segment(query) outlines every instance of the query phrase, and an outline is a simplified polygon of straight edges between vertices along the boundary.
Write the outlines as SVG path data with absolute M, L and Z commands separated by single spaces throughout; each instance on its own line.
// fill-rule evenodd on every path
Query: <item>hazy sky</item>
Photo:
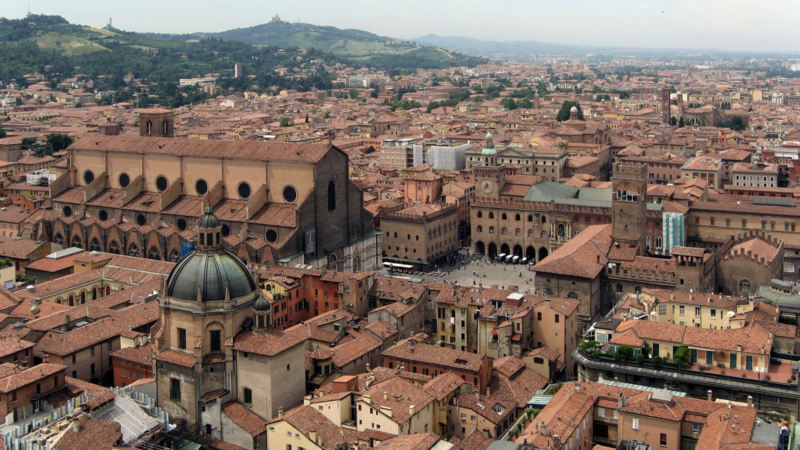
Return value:
M 217 31 L 266 23 L 277 11 L 284 20 L 367 30 L 382 35 L 408 39 L 430 33 L 494 40 L 532 40 L 555 43 L 647 47 L 715 48 L 726 50 L 800 52 L 800 36 L 797 31 L 797 19 L 800 14 L 800 0 L 455 0 L 251 0 L 140 0 L 134 1 L 104 0 L 31 0 L 31 12 L 62 15 L 70 22 L 101 27 L 111 16 L 115 27 L 132 31 L 183 33 L 198 31 Z M 24 16 L 28 8 L 27 1 L 1 0 L 0 15 L 11 18 Z

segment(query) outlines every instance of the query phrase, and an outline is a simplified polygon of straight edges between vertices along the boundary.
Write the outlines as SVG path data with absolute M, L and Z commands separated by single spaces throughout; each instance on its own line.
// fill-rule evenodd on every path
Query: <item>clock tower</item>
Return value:
M 476 178 L 476 197 L 481 198 L 499 199 L 501 190 L 505 183 L 505 165 L 497 164 L 497 153 L 493 143 L 493 137 L 491 133 L 487 133 L 485 147 L 481 152 L 479 164 L 473 166 L 473 170 Z

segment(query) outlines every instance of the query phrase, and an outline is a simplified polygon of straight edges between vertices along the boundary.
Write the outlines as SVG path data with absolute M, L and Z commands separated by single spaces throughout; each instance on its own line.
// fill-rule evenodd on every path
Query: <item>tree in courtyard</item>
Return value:
M 557 115 L 557 121 L 562 122 L 570 119 L 571 115 L 571 110 L 573 106 L 577 108 L 578 118 L 580 120 L 584 120 L 584 116 L 581 107 L 577 101 L 565 101 L 562 105 Z

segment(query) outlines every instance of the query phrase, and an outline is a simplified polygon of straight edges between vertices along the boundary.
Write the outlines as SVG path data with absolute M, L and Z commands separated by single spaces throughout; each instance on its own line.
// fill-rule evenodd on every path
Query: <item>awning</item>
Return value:
M 497 329 L 493 329 L 491 332 L 492 335 L 496 336 L 498 335 L 498 331 Z
M 520 341 L 522 336 L 521 335 L 520 333 L 514 333 L 512 337 L 512 341 Z

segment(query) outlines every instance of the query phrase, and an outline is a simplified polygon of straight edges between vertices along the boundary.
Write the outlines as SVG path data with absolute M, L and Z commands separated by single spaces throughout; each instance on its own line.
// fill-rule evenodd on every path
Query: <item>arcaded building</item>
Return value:
M 81 138 L 68 148 L 68 154 L 50 188 L 52 207 L 36 211 L 23 226 L 23 236 L 49 241 L 60 245 L 175 262 L 181 257 L 181 246 L 193 237 L 192 230 L 208 205 L 222 224 L 223 245 L 247 262 L 293 266 L 300 264 L 346 271 L 370 271 L 381 267 L 381 235 L 375 232 L 372 215 L 363 208 L 361 191 L 348 180 L 348 155 L 330 145 L 243 141 L 210 141 L 167 138 L 93 135 Z

